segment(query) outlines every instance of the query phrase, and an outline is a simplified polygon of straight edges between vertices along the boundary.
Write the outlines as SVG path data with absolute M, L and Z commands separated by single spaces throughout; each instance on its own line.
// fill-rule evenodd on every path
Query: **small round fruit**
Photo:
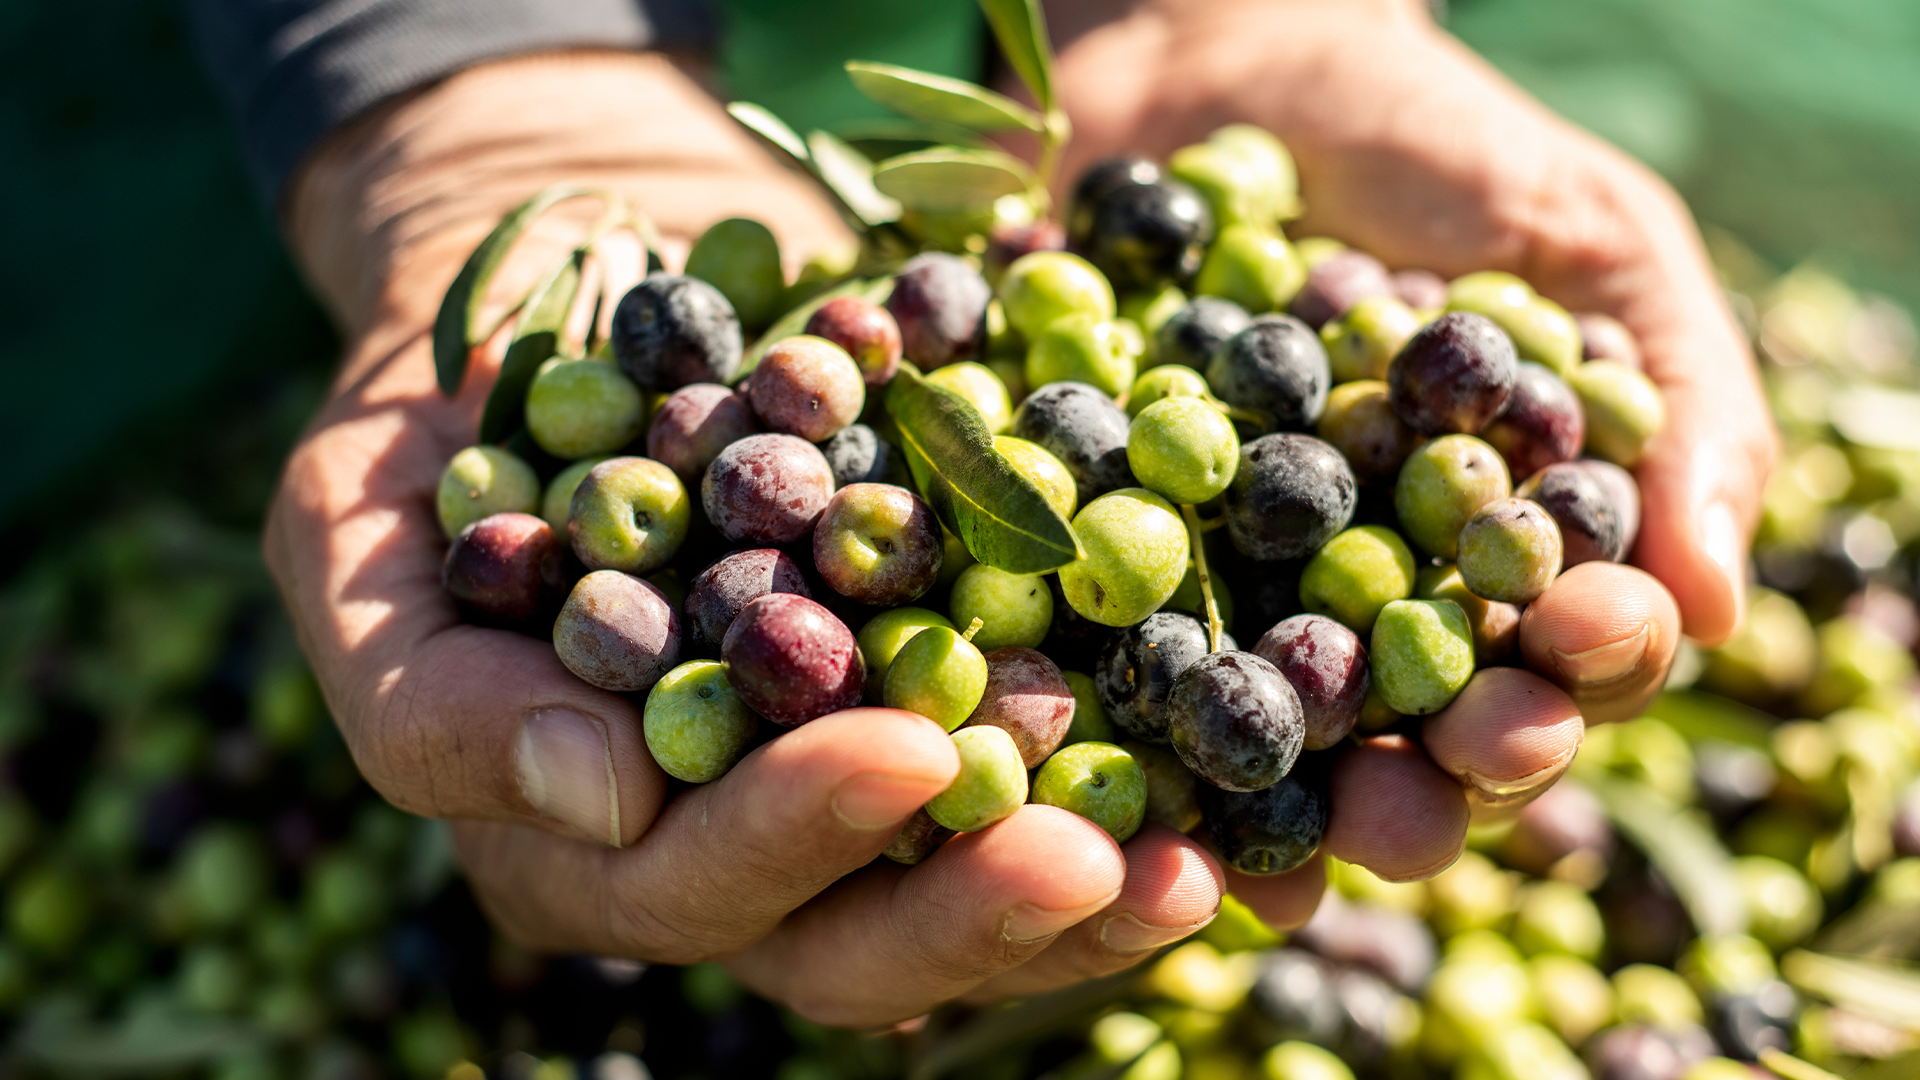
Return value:
M 1498 663 L 1510 655 L 1517 642 L 1521 611 L 1513 604 L 1488 600 L 1473 593 L 1467 588 L 1456 567 L 1452 563 L 1422 568 L 1417 578 L 1414 598 L 1425 600 L 1449 600 L 1461 606 L 1471 628 L 1476 666 L 1484 667 Z
M 869 389 L 883 386 L 893 377 L 902 356 L 902 338 L 898 324 L 885 308 L 862 296 L 841 296 L 828 301 L 810 316 L 802 333 L 828 340 L 844 349 L 858 366 Z
M 1289 312 L 1317 330 L 1345 314 L 1361 301 L 1374 298 L 1392 298 L 1392 285 L 1385 267 L 1378 259 L 1361 251 L 1346 249 L 1319 260 L 1310 267 L 1305 283 L 1289 303 Z
M 1175 364 L 1199 370 L 1205 369 L 1213 354 L 1223 344 L 1248 326 L 1252 320 L 1247 311 L 1229 300 L 1208 296 L 1196 296 L 1154 331 L 1156 360 L 1163 364 Z
M 719 649 L 731 624 L 748 603 L 768 593 L 789 593 L 812 599 L 800 565 L 784 552 L 769 547 L 734 552 L 715 562 L 695 578 L 688 592 L 684 606 L 693 642 L 702 649 Z
M 1059 578 L 1069 604 L 1085 619 L 1110 626 L 1128 626 L 1140 621 L 1164 604 L 1179 585 L 1189 555 L 1188 532 L 1178 513 L 1164 498 L 1142 488 L 1126 488 L 1098 497 L 1080 510 L 1071 525 L 1085 555 L 1059 570 Z
M 1119 331 L 1119 324 L 1110 319 L 1104 320 L 1076 311 L 1056 319 L 1033 338 L 1026 357 L 1024 377 L 1029 388 L 1039 388 L 1051 383 L 1069 381 L 1089 384 L 1111 398 L 1126 393 L 1133 383 L 1139 354 L 1131 338 Z
M 749 748 L 759 721 L 728 681 L 723 664 L 710 660 L 695 660 L 678 665 L 661 678 L 648 693 L 643 710 L 643 730 L 649 752 L 662 769 L 675 778 L 692 783 L 707 783 L 725 774 Z
M 1403 532 L 1428 554 L 1446 561 L 1457 557 L 1459 531 L 1480 507 L 1511 494 L 1511 483 L 1504 461 L 1491 446 L 1469 435 L 1447 435 L 1421 445 L 1409 456 L 1396 481 L 1393 501 Z
M 1324 410 L 1330 385 L 1330 371 L 1326 352 L 1317 334 L 1297 319 L 1284 315 L 1261 315 L 1214 353 L 1206 368 L 1207 381 L 1216 395 L 1228 404 L 1255 411 L 1267 418 L 1270 429 L 1292 431 L 1311 429 Z
M 1424 715 L 1439 711 L 1454 700 L 1475 671 L 1472 630 L 1461 606 L 1449 600 L 1399 600 L 1384 606 L 1374 627 L 1368 649 L 1374 683 L 1386 705 L 1403 715 Z
M 1075 698 L 1059 668 L 1047 656 L 1031 648 L 1014 646 L 994 649 L 985 654 L 988 670 L 987 684 L 980 701 L 962 726 L 987 724 L 1002 728 L 1012 735 L 1027 768 L 1037 767 L 1066 742 L 1076 708 Z
M 1596 313 L 1581 313 L 1574 316 L 1582 341 L 1582 359 L 1589 361 L 1602 359 L 1615 361 L 1637 370 L 1645 368 L 1637 339 L 1619 320 L 1607 315 Z
M 602 462 L 590 469 L 575 491 L 569 513 L 569 536 L 572 548 L 583 564 L 594 570 L 612 569 L 643 575 L 661 568 L 677 553 L 689 527 L 690 501 L 677 476 L 667 466 L 646 457 L 617 457 Z
M 1214 848 L 1226 865 L 1245 874 L 1266 875 L 1282 873 L 1304 864 L 1318 848 L 1326 832 L 1331 807 L 1325 793 L 1316 785 L 1311 785 L 1295 773 L 1262 790 L 1242 793 L 1225 791 L 1209 785 L 1196 785 L 1196 793 Z
M 1621 561 L 1626 551 L 1622 518 L 1612 496 L 1593 472 L 1578 463 L 1568 462 L 1545 467 L 1532 475 L 1516 489 L 1515 496 L 1539 503 L 1559 527 L 1564 549 L 1562 569 L 1590 561 Z
M 1417 312 L 1436 312 L 1445 307 L 1448 293 L 1447 283 L 1435 273 L 1423 269 L 1402 269 L 1391 274 L 1397 298 Z
M 927 374 L 926 382 L 954 392 L 972 404 L 980 413 L 990 433 L 998 435 L 1006 432 L 1011 425 L 1013 406 L 1006 386 L 992 370 L 979 363 L 967 361 L 947 365 Z
M 1543 594 L 1561 569 L 1563 547 L 1559 526 L 1541 505 L 1524 498 L 1504 498 L 1489 503 L 1479 509 L 1460 531 L 1457 567 L 1469 591 L 1490 600 L 1523 606 Z
M 1117 312 L 1113 288 L 1094 266 L 1078 256 L 1063 251 L 1042 251 L 1023 256 L 1009 266 L 997 290 L 1009 324 L 1030 342 L 1036 341 L 1055 321 L 1068 315 L 1085 314 L 1098 323 L 1112 320 Z
M 456 537 L 469 525 L 492 514 L 507 512 L 534 513 L 539 509 L 540 483 L 532 467 L 508 451 L 495 447 L 482 445 L 463 449 L 454 455 L 441 475 L 436 496 L 437 515 L 444 534 L 449 539 Z M 1124 448 L 1124 413 L 1120 413 L 1122 428 L 1121 444 Z
M 1087 168 L 1076 181 L 1069 200 L 1065 223 L 1065 236 L 1068 242 L 1077 247 L 1084 247 L 1092 235 L 1096 214 L 1101 201 L 1122 187 L 1157 183 L 1162 179 L 1162 171 L 1155 161 L 1141 157 L 1121 156 L 1102 160 Z
M 852 632 L 826 608 L 803 596 L 787 593 L 768 593 L 748 603 L 728 628 L 721 647 L 728 679 L 748 707 L 783 727 L 794 727 L 818 717 L 859 704 L 864 686 L 866 672 Z
M 986 280 L 964 259 L 941 252 L 930 252 L 912 258 L 901 266 L 884 307 L 898 324 L 904 356 L 926 372 L 956 361 L 979 360 L 985 351 L 988 333 L 987 308 L 994 295 Z
M 910 638 L 929 627 L 952 629 L 952 625 L 944 616 L 928 609 L 908 606 L 891 609 L 877 614 L 863 625 L 856 638 L 867 670 L 866 696 L 870 701 L 879 702 L 884 699 L 884 680 L 894 658 Z
M 1577 322 L 1560 305 L 1534 293 L 1531 287 L 1508 274 L 1467 275 L 1449 288 L 1448 311 L 1474 312 L 1491 320 L 1510 337 L 1521 360 L 1539 363 L 1563 375 L 1580 361 L 1581 343 Z
M 908 489 L 886 484 L 855 484 L 839 489 L 830 499 L 813 529 L 812 548 L 815 569 L 831 589 L 860 603 L 888 607 L 913 601 L 931 589 L 938 577 L 942 556 L 942 537 L 937 519 L 926 503 Z
M 730 543 L 789 544 L 808 534 L 834 491 L 834 475 L 823 454 L 813 444 L 789 434 L 762 434 L 746 437 L 726 447 L 711 463 L 702 481 L 702 501 L 707 517 Z
M 1146 781 L 1145 820 L 1185 834 L 1201 824 L 1202 817 L 1196 795 L 1199 782 L 1171 749 L 1128 739 L 1120 744 L 1135 760 L 1142 770 Z
M 1111 397 L 1084 383 L 1064 382 L 1035 389 L 1016 410 L 1011 435 L 1038 445 L 1056 458 L 1074 478 L 1077 504 L 1083 506 L 1100 495 L 1136 484 L 1127 460 L 1128 415 Z
M 1040 767 L 1032 786 L 1032 802 L 1072 811 L 1099 826 L 1118 843 L 1124 843 L 1136 833 L 1146 817 L 1147 780 L 1142 768 L 1126 750 L 1107 742 L 1090 741 L 1072 744 L 1051 755 Z
M 1415 582 L 1415 558 L 1399 535 L 1384 526 L 1361 526 L 1342 531 L 1315 553 L 1302 572 L 1299 599 L 1308 612 L 1329 616 L 1357 633 L 1368 633 L 1381 609 L 1386 603 L 1411 597 Z
M 1239 464 L 1240 444 L 1231 422 L 1214 407 L 1197 398 L 1168 398 L 1142 411 L 1131 423 L 1128 442 L 1128 462 L 1142 485 L 1175 503 L 1200 504 L 1212 500 L 1227 488 Z
M 1303 750 L 1314 751 L 1327 749 L 1343 741 L 1356 724 L 1370 684 L 1367 652 L 1358 635 L 1346 626 L 1320 615 L 1303 613 L 1276 624 L 1256 644 L 1251 652 L 1276 667 L 1298 695 L 1304 727 Z
M 709 465 L 727 446 L 763 430 L 746 395 L 715 383 L 694 383 L 675 390 L 658 408 L 647 432 L 647 456 L 668 465 L 690 490 L 699 484 Z
M 824 339 L 802 335 L 777 341 L 765 352 L 749 378 L 748 395 L 761 422 L 772 431 L 794 435 L 813 443 L 822 442 L 857 419 L 865 403 L 865 381 L 859 368 L 842 348 Z
M 967 727 L 951 735 L 960 760 L 960 771 L 951 785 L 928 803 L 925 810 L 936 823 L 957 832 L 977 832 L 1014 814 L 1028 797 L 1028 774 L 1011 736 L 996 726 Z
M 773 233 L 761 222 L 746 218 L 728 218 L 713 224 L 697 239 L 687 257 L 685 272 L 688 276 L 711 284 L 727 298 L 744 326 L 755 331 L 766 326 L 781 314 L 786 286 L 778 243 Z
M 910 482 L 906 465 L 897 449 L 865 424 L 850 424 L 819 445 L 828 462 L 837 488 L 857 483 L 877 483 L 900 484 Z
M 566 536 L 573 495 L 588 472 L 606 457 L 589 457 L 573 463 L 554 476 L 547 486 L 541 500 L 540 516 L 545 519 L 558 535 Z
M 1175 679 L 1165 709 L 1170 741 L 1178 756 L 1197 777 L 1226 791 L 1257 791 L 1271 786 L 1289 773 L 1301 750 L 1305 731 L 1302 709 L 1296 691 L 1275 666 L 1252 652 L 1221 651 L 1198 658 Z
M 551 360 L 541 366 L 529 388 L 525 404 L 525 422 L 529 434 L 540 447 L 556 457 L 571 459 L 616 451 L 636 439 L 645 427 L 646 411 L 641 391 L 616 366 L 595 360 Z
M 1372 296 L 1357 301 L 1346 313 L 1321 327 L 1320 334 L 1328 355 L 1332 381 L 1337 384 L 1363 379 L 1384 381 L 1393 358 L 1420 328 L 1424 320 L 1411 308 L 1394 296 Z
M 1514 477 L 1529 477 L 1543 468 L 1578 457 L 1585 435 L 1585 417 L 1580 401 L 1565 381 L 1543 366 L 1529 362 L 1520 363 L 1513 393 L 1502 413 L 1481 432 L 1481 438 L 1500 451 Z
M 1270 561 L 1297 558 L 1318 549 L 1349 523 L 1357 502 L 1357 485 L 1351 469 L 1337 450 L 1318 439 L 1301 434 L 1276 433 L 1242 444 L 1240 462 L 1225 495 L 1228 532 L 1236 549 L 1249 558 Z
M 949 609 L 954 625 L 967 626 L 977 617 L 983 624 L 972 641 L 980 650 L 989 651 L 1008 646 L 1036 647 L 1044 640 L 1053 619 L 1053 599 L 1043 575 L 1013 574 L 980 562 L 966 568 L 953 583 L 949 601 Z
M 1585 444 L 1589 452 L 1614 464 L 1630 468 L 1639 462 L 1649 441 L 1666 425 L 1666 406 L 1660 389 L 1641 372 L 1613 360 L 1599 360 L 1580 364 L 1566 377 L 1584 407 L 1587 426 Z
M 1186 282 L 1197 272 L 1213 232 L 1213 219 L 1207 203 L 1187 184 L 1164 178 L 1145 184 L 1121 184 L 1093 203 L 1088 231 L 1076 244 L 1116 289 L 1143 289 L 1166 282 Z
M 684 275 L 652 274 L 633 287 L 620 301 L 613 314 L 611 341 L 614 353 L 626 374 L 644 390 L 670 391 L 692 383 L 729 384 L 740 367 L 743 345 L 740 321 L 726 297 L 713 285 Z
M 1191 664 L 1209 652 L 1210 642 L 1206 626 L 1192 616 L 1175 612 L 1159 612 L 1109 637 L 1094 669 L 1094 684 L 1107 717 L 1123 734 L 1148 743 L 1164 744 L 1169 740 L 1165 705 L 1175 680 Z
M 931 855 L 955 835 L 954 831 L 936 823 L 923 806 L 901 829 L 882 853 L 890 860 L 903 865 L 916 865 Z
M 1168 172 L 1198 190 L 1208 202 L 1218 227 L 1250 224 L 1269 227 L 1276 223 L 1293 199 L 1290 163 L 1283 166 L 1284 148 L 1277 157 L 1270 148 L 1255 147 L 1250 140 L 1243 142 L 1211 140 L 1181 148 L 1169 157 Z
M 628 692 L 646 691 L 679 662 L 682 634 L 678 613 L 655 586 L 631 575 L 612 570 L 599 570 L 586 575 L 574 586 L 553 627 L 554 648 L 561 662 L 576 675 L 600 689 Z
M 1118 737 L 1099 696 L 1092 677 L 1079 671 L 1063 671 L 1062 675 L 1074 698 L 1073 715 L 1065 742 L 1070 743 L 1085 741 L 1112 741 Z
M 1194 289 L 1197 294 L 1222 297 L 1253 314 L 1283 310 L 1304 284 L 1308 273 L 1304 263 L 1283 236 L 1268 227 L 1236 224 L 1221 229 L 1196 276 Z
M 1421 438 L 1405 424 L 1390 405 L 1388 385 L 1383 381 L 1361 380 L 1335 386 L 1329 395 L 1326 407 L 1316 427 L 1316 434 L 1341 452 L 1361 482 L 1392 481 Z
M 544 521 L 529 514 L 507 513 L 488 516 L 467 527 L 452 543 L 443 562 L 442 583 L 466 621 L 477 624 L 531 630 L 553 615 L 566 591 L 562 565 L 564 549 L 554 530 Z
M 1149 406 L 1170 398 L 1192 398 L 1211 401 L 1212 394 L 1203 377 L 1198 371 L 1180 364 L 1164 364 L 1141 373 L 1136 379 L 1126 397 L 1126 410 L 1129 416 L 1136 418 Z
M 1416 333 L 1392 360 L 1387 375 L 1392 405 L 1411 428 L 1424 435 L 1435 436 L 1450 433 L 1476 434 L 1505 407 L 1517 376 L 1517 358 L 1511 341 L 1493 322 L 1477 314 L 1457 312 L 1442 316 Z
M 1059 459 L 1035 443 L 1009 435 L 996 435 L 993 440 L 994 449 L 1004 457 L 1012 468 L 1036 487 L 1049 504 L 1062 518 L 1070 520 L 1078 504 L 1074 478 Z
M 932 719 L 950 733 L 961 726 L 980 703 L 988 681 L 988 665 L 980 650 L 951 628 L 933 626 L 914 634 L 895 654 L 884 681 L 883 699 L 886 706 L 914 712 Z

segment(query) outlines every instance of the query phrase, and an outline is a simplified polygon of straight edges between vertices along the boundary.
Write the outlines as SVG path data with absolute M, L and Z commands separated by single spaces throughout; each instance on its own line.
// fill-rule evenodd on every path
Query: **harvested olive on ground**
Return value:
M 1123 748 L 1106 742 L 1088 741 L 1066 746 L 1045 759 L 1033 781 L 1031 801 L 1068 810 L 1094 822 L 1120 844 L 1131 838 L 1146 818 L 1147 779 L 1138 762 Z
M 634 286 L 617 304 L 612 321 L 612 348 L 623 370 L 643 389 L 667 392 L 692 383 L 730 384 L 742 360 L 743 342 L 740 321 L 726 297 L 712 285 L 689 276 L 653 274 Z
M 602 689 L 631 692 L 647 690 L 678 663 L 682 641 L 682 625 L 678 614 L 657 587 L 631 575 L 612 570 L 598 570 L 582 577 L 566 600 L 553 627 L 554 648 L 565 667 L 587 682 Z
M 1330 807 L 1325 791 L 1296 772 L 1262 790 L 1245 793 L 1225 791 L 1208 784 L 1197 785 L 1196 793 L 1213 845 L 1225 864 L 1243 873 L 1259 875 L 1278 874 L 1295 868 L 1306 862 L 1318 848 L 1326 832 Z
M 1453 433 L 1476 434 L 1506 406 L 1517 375 L 1517 359 L 1511 342 L 1495 324 L 1480 315 L 1456 312 L 1441 317 L 1415 333 L 1395 356 L 1387 372 L 1391 402 L 1398 413 L 1416 432 L 1431 436 Z
M 830 611 L 806 597 L 788 593 L 768 593 L 748 602 L 726 631 L 721 651 L 728 678 L 749 708 L 784 727 L 793 727 L 823 715 L 859 704 L 864 689 L 865 669 L 853 635 Z
M 1274 665 L 1250 652 L 1224 651 L 1207 654 L 1187 666 L 1176 678 L 1164 708 L 1170 743 L 1183 762 L 1201 779 L 1222 790 L 1247 792 L 1265 789 L 1287 775 L 1301 751 L 1305 730 L 1302 708 L 1294 688 Z
M 1168 737 L 1164 706 L 1175 680 L 1185 668 L 1209 652 L 1210 644 L 1205 625 L 1189 615 L 1160 611 L 1110 636 L 1093 673 L 1098 695 L 1111 722 L 1126 735 L 1149 743 L 1166 744 Z
M 907 489 L 886 484 L 855 484 L 836 490 L 815 524 L 811 538 L 814 569 L 834 591 L 866 605 L 891 606 L 911 602 L 932 588 L 939 574 L 942 557 L 942 537 L 937 519 L 924 501 Z
M 1529 477 L 1515 492 L 1516 496 L 1539 503 L 1560 528 L 1564 548 L 1563 569 L 1588 561 L 1619 561 L 1624 557 L 1626 548 L 1622 517 L 1611 495 L 1593 471 L 1579 463 L 1562 463 L 1543 468 Z
M 832 496 L 835 484 L 832 470 L 822 452 L 811 443 L 791 435 L 770 433 L 746 437 L 727 446 L 713 461 L 702 480 L 701 493 L 705 513 L 721 534 L 732 543 L 787 544 L 806 536 Z
M 1585 438 L 1585 415 L 1577 395 L 1560 377 L 1541 365 L 1523 361 L 1519 366 L 1513 392 L 1501 414 L 1480 433 L 1480 437 L 1501 453 L 1514 477 L 1527 478 L 1547 466 L 1576 459 Z
M 1289 431 L 1308 430 L 1320 419 L 1331 383 L 1326 351 L 1317 334 L 1295 317 L 1280 315 L 1261 315 L 1215 351 L 1206 368 L 1207 381 L 1216 395 L 1229 404 L 1259 413 L 1267 419 L 1270 429 Z
M 1468 590 L 1487 599 L 1521 606 L 1543 594 L 1561 569 L 1562 543 L 1559 527 L 1542 506 L 1526 499 L 1510 497 L 1487 503 L 1470 518 L 1459 534 L 1457 567 Z
M 951 735 L 960 760 L 960 771 L 951 785 L 928 803 L 925 811 L 939 825 L 961 833 L 981 830 L 1015 813 L 1028 797 L 1028 776 L 1017 747 L 1007 732 L 995 726 L 966 727 Z
M 1408 458 L 1395 483 L 1394 504 L 1404 534 L 1432 556 L 1449 561 L 1457 556 L 1459 533 L 1475 512 L 1488 503 L 1511 495 L 1511 484 L 1506 465 L 1498 453 L 1482 441 L 1467 435 L 1447 435 L 1419 446 Z
M 697 486 L 712 461 L 729 445 L 763 430 L 746 395 L 714 383 L 697 383 L 684 386 L 670 394 L 657 410 L 647 432 L 647 456 L 670 467 L 689 490 Z
M 1303 750 L 1322 750 L 1337 745 L 1355 727 L 1370 684 L 1367 652 L 1356 632 L 1322 615 L 1303 613 L 1276 624 L 1253 646 L 1252 653 L 1272 664 L 1286 679 L 1298 696 L 1304 728 Z
M 469 525 L 492 514 L 510 512 L 533 514 L 540 508 L 541 491 L 538 477 L 526 462 L 506 450 L 490 446 L 473 446 L 457 452 L 444 469 L 437 489 L 436 508 L 441 527 L 448 540 L 456 537 Z M 1124 417 L 1121 440 L 1124 446 Z
M 700 648 L 717 650 L 735 618 L 748 603 L 768 593 L 789 593 L 812 599 L 802 569 L 789 555 L 776 549 L 764 548 L 734 552 L 714 563 L 698 575 L 690 586 L 684 607 L 692 640 Z
M 1178 181 L 1162 178 L 1148 183 L 1120 183 L 1092 201 L 1089 228 L 1074 238 L 1076 246 L 1117 290 L 1141 289 L 1167 282 L 1186 282 L 1196 274 L 1214 231 L 1209 205 L 1190 187 Z
M 828 301 L 810 316 L 802 333 L 830 341 L 844 350 L 855 361 L 869 389 L 884 386 L 893 376 L 903 355 L 902 335 L 896 320 L 886 309 L 862 296 L 841 296 Z
M 1057 571 L 1066 599 L 1083 618 L 1109 626 L 1131 626 L 1164 605 L 1178 586 L 1190 555 L 1187 530 L 1178 512 L 1163 497 L 1141 488 L 1126 488 L 1100 496 L 1079 510 L 1071 524 L 1084 555 Z
M 1314 433 L 1341 452 L 1360 482 L 1392 481 L 1421 438 L 1392 409 L 1387 383 L 1373 380 L 1361 380 L 1334 386 Z
M 1062 382 L 1035 389 L 1016 410 L 1010 434 L 1039 446 L 1055 457 L 1074 478 L 1077 503 L 1083 506 L 1102 494 L 1136 484 L 1127 459 L 1128 415 L 1108 396 L 1083 383 Z
M 546 521 L 525 513 L 503 513 L 483 518 L 464 529 L 450 546 L 442 566 L 442 584 L 468 622 L 544 633 L 550 627 L 540 625 L 543 619 L 550 620 L 565 595 L 564 546 Z
M 1475 661 L 1472 631 L 1463 609 L 1453 601 L 1403 600 L 1386 604 L 1373 628 L 1368 652 L 1374 681 L 1384 702 L 1399 714 L 1424 715 L 1441 710 L 1459 694 L 1473 674 Z
M 666 673 L 649 691 L 643 710 L 643 730 L 650 755 L 670 776 L 693 783 L 705 783 L 723 776 L 749 747 L 759 721 L 728 681 L 723 664 L 709 659 L 685 662 Z
M 883 700 L 887 707 L 903 709 L 929 717 L 949 732 L 959 728 L 980 704 L 988 682 L 988 665 L 982 653 L 964 636 L 948 627 L 930 626 L 913 635 L 895 652 L 884 680 Z
M 1250 558 L 1270 561 L 1296 558 L 1317 550 L 1350 522 L 1357 502 L 1357 486 L 1352 471 L 1337 449 L 1318 439 L 1300 434 L 1276 433 L 1245 443 L 1233 479 L 1224 493 L 1229 534 L 1236 549 Z
M 987 308 L 994 294 L 985 279 L 962 258 L 939 252 L 930 252 L 912 258 L 900 267 L 885 306 L 899 328 L 904 357 L 926 371 L 959 361 L 980 359 L 985 351 L 988 333 Z

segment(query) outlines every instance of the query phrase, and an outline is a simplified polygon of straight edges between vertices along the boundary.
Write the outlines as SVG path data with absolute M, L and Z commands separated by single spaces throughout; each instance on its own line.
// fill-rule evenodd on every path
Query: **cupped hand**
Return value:
M 1636 471 L 1645 509 L 1632 566 L 1584 563 L 1563 575 L 1522 617 L 1519 648 L 1529 670 L 1488 669 L 1447 710 L 1425 720 L 1418 745 L 1401 736 L 1370 739 L 1343 759 L 1333 778 L 1333 815 L 1324 850 L 1392 878 L 1428 877 L 1458 856 L 1469 820 L 1509 813 L 1557 780 L 1579 745 L 1582 724 L 1631 718 L 1660 690 L 1683 631 L 1708 646 L 1729 636 L 1742 615 L 1745 553 L 1776 442 L 1753 362 L 1712 274 L 1695 226 L 1675 194 L 1642 167 L 1551 114 L 1430 23 L 1423 4 L 1386 0 L 1353 3 L 1151 0 L 1113 18 L 1099 3 L 1051 5 L 1061 52 L 1055 87 L 1076 128 L 1061 171 L 1063 185 L 1091 162 L 1122 152 L 1161 157 L 1229 122 L 1252 122 L 1279 134 L 1297 157 L 1305 215 L 1290 232 L 1333 237 L 1373 253 L 1392 267 L 1421 267 L 1449 276 L 1482 269 L 1511 270 L 1569 309 L 1613 314 L 1634 332 L 1668 404 L 1669 422 Z M 1321 883 L 1308 873 L 1257 882 L 1236 877 L 1231 887 L 1278 924 L 1311 911 Z

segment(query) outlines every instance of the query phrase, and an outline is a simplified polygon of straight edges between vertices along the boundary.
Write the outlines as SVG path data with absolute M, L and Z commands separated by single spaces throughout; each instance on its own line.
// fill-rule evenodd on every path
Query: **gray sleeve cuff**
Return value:
M 258 192 L 269 206 L 277 205 L 284 184 L 309 150 L 332 128 L 386 98 L 445 77 L 483 60 L 571 47 L 636 49 L 646 47 L 699 48 L 709 47 L 718 27 L 714 12 L 706 0 L 188 0 L 191 23 L 203 60 L 237 116 L 244 152 Z

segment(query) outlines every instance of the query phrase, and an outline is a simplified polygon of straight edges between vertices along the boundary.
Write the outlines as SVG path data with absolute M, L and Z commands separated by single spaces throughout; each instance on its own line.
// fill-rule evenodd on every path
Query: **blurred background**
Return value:
M 907 1067 L 907 1043 L 817 1030 L 745 995 L 720 971 L 530 957 L 493 938 L 452 870 L 443 829 L 385 809 L 358 780 L 299 657 L 257 556 L 257 529 L 281 459 L 317 403 L 340 344 L 289 266 L 270 218 L 246 185 L 232 131 L 169 0 L 0 4 L 0 186 L 15 255 L 0 265 L 11 390 L 0 402 L 0 872 L 6 907 L 0 958 L 0 1071 L 24 1075 L 481 1076 L 880 1076 Z M 1920 284 L 1920 10 L 1911 0 L 1452 0 L 1446 25 L 1526 88 L 1667 176 L 1691 202 L 1786 401 L 1791 453 L 1770 501 L 1759 566 L 1786 606 L 1744 649 L 1692 664 L 1714 694 L 1676 695 L 1648 726 L 1601 740 L 1587 813 L 1606 840 L 1599 870 L 1548 870 L 1600 841 L 1576 840 L 1545 862 L 1491 836 L 1450 885 L 1396 890 L 1337 874 L 1353 904 L 1417 940 L 1407 961 L 1286 948 L 1232 917 L 1139 985 L 1111 983 L 1028 1012 L 982 1014 L 923 1035 L 911 1060 L 922 1075 L 1093 1075 L 1149 1065 L 1153 1046 L 1177 1044 L 1194 1070 L 1219 1046 L 1221 1076 L 1284 1033 L 1342 1047 L 1363 1072 L 1424 1076 L 1407 1032 L 1467 1022 L 1432 1010 L 1435 938 L 1499 930 L 1523 949 L 1601 962 L 1614 1019 L 1650 992 L 1616 974 L 1631 959 L 1670 965 L 1712 918 L 1712 901 L 1672 880 L 1630 821 L 1606 818 L 1608 776 L 1699 808 L 1697 834 L 1791 871 L 1777 935 L 1748 927 L 1777 953 L 1835 914 L 1920 899 L 1920 870 L 1899 861 L 1899 796 L 1920 752 L 1865 720 L 1786 736 L 1745 704 L 1819 717 L 1911 676 L 1911 549 L 1920 521 L 1915 447 L 1846 428 L 1827 406 L 1870 382 L 1909 385 Z M 987 44 L 971 0 L 728 1 L 731 32 L 716 69 L 731 93 L 853 138 L 885 138 L 885 119 L 846 83 L 838 61 L 856 55 L 976 78 Z M 1775 1018 L 1759 1003 L 1775 972 L 1740 981 L 1703 953 L 1662 1012 L 1708 1024 L 1791 1025 L 1839 1067 L 1908 1067 L 1920 1017 L 1865 1005 L 1887 972 L 1784 967 L 1803 998 L 1828 987 L 1811 1036 L 1802 1011 Z M 1849 931 L 1847 955 L 1914 956 L 1915 927 L 1879 919 Z M 1272 990 L 1289 978 L 1349 987 L 1331 1019 Z M 1553 1018 L 1537 971 L 1531 1015 L 1574 1045 L 1591 1033 Z M 1593 911 L 1601 941 L 1552 938 Z M 1090 1018 L 1130 994 L 1138 1021 Z M 1859 686 L 1805 698 L 1842 668 Z M 1904 719 L 1908 698 L 1871 706 Z

